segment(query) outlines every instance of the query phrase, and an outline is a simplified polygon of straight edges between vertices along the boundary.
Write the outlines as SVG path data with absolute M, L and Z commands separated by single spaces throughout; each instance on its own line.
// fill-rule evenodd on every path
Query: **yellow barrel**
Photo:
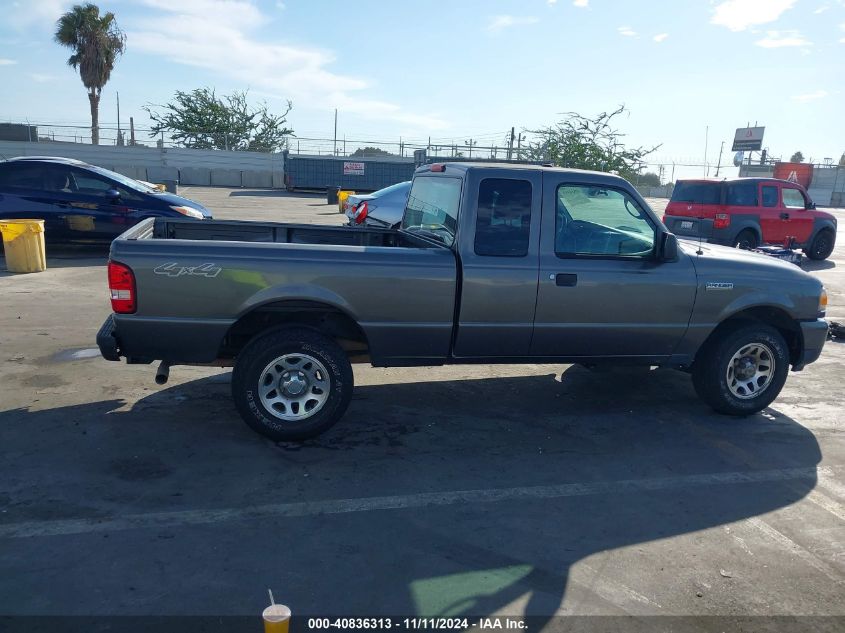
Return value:
M 342 190 L 338 192 L 338 202 L 339 212 L 342 213 L 344 212 L 344 204 L 347 198 L 351 195 L 355 195 L 355 191 Z
M 6 266 L 9 272 L 23 273 L 38 272 L 46 270 L 46 260 L 44 236 L 44 221 L 33 219 L 17 219 L 13 220 L 0 220 L 0 232 L 2 236 L 5 254 Z

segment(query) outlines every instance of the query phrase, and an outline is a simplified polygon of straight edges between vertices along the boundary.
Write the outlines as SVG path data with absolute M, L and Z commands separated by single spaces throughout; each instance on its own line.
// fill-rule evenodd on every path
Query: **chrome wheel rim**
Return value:
M 330 376 L 324 365 L 314 357 L 304 354 L 286 354 L 271 361 L 263 370 L 258 381 L 260 399 L 266 410 L 275 417 L 284 421 L 295 422 L 301 421 L 314 415 L 322 409 L 328 399 L 330 387 Z
M 760 343 L 752 343 L 743 346 L 734 354 L 728 364 L 726 375 L 726 379 L 729 390 L 734 397 L 745 400 L 757 397 L 766 390 L 771 383 L 775 373 L 775 360 L 773 352 L 767 345 Z

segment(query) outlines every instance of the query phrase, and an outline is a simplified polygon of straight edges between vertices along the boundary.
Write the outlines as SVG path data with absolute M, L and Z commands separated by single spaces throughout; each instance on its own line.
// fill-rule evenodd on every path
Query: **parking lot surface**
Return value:
M 696 398 L 688 375 L 666 370 L 593 373 L 580 367 L 543 365 L 378 369 L 355 364 L 356 394 L 345 418 L 325 435 L 303 444 L 276 444 L 255 434 L 240 420 L 229 397 L 229 370 L 174 366 L 167 386 L 154 385 L 154 367 L 104 362 L 94 348 L 95 333 L 109 312 L 104 252 L 50 249 L 46 273 L 18 275 L 0 272 L 0 615 L 216 614 L 257 615 L 266 604 L 267 587 L 298 615 L 845 615 L 845 455 L 843 403 L 845 344 L 829 340 L 820 361 L 790 376 L 780 397 L 763 413 L 743 420 L 717 416 Z M 206 205 L 220 218 L 337 223 L 344 218 L 320 196 L 186 186 L 179 192 Z M 832 259 L 808 266 L 828 287 L 831 317 L 845 319 L 845 240 L 842 230 Z M 651 201 L 660 212 L 665 201 Z

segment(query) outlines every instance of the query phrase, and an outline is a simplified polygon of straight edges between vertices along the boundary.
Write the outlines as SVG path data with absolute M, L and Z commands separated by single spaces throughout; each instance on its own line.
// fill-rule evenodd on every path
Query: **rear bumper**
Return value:
M 733 246 L 732 240 L 733 236 L 736 231 L 729 227 L 725 229 L 715 229 L 713 226 L 713 219 L 666 215 L 664 218 L 664 224 L 672 233 L 679 237 L 693 239 L 702 239 L 709 243 Z
M 802 349 L 796 361 L 793 365 L 793 371 L 800 371 L 808 364 L 815 362 L 819 357 L 826 341 L 828 333 L 828 323 L 823 319 L 817 319 L 812 321 L 803 321 L 799 323 L 801 329 L 803 345 Z
M 96 340 L 98 347 L 103 358 L 110 361 L 119 361 L 120 357 L 118 349 L 118 344 L 115 332 L 114 316 L 110 314 L 97 333 Z

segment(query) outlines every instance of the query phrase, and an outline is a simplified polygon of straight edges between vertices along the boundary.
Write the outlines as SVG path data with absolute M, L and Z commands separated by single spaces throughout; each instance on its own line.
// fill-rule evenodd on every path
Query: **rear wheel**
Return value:
M 694 364 L 692 373 L 693 383 L 699 397 L 719 413 L 730 415 L 741 416 L 757 413 L 767 406 L 777 397 L 785 383 L 789 367 L 789 357 L 787 345 L 782 335 L 775 329 L 767 325 L 750 323 L 743 325 L 727 326 L 713 338 L 700 353 Z
M 738 234 L 734 240 L 733 247 L 743 249 L 749 250 L 759 247 L 759 241 L 755 232 L 750 229 L 745 229 Z
M 832 230 L 828 229 L 823 229 L 816 234 L 808 249 L 803 249 L 808 258 L 815 260 L 823 260 L 828 258 L 831 254 L 834 248 L 835 242 L 835 236 Z
M 331 339 L 317 332 L 302 328 L 290 328 L 269 332 L 250 341 L 237 358 L 232 379 L 232 395 L 240 415 L 253 430 L 271 439 L 279 441 L 303 440 L 320 434 L 336 423 L 344 413 L 351 399 L 353 387 L 353 372 L 345 352 Z

